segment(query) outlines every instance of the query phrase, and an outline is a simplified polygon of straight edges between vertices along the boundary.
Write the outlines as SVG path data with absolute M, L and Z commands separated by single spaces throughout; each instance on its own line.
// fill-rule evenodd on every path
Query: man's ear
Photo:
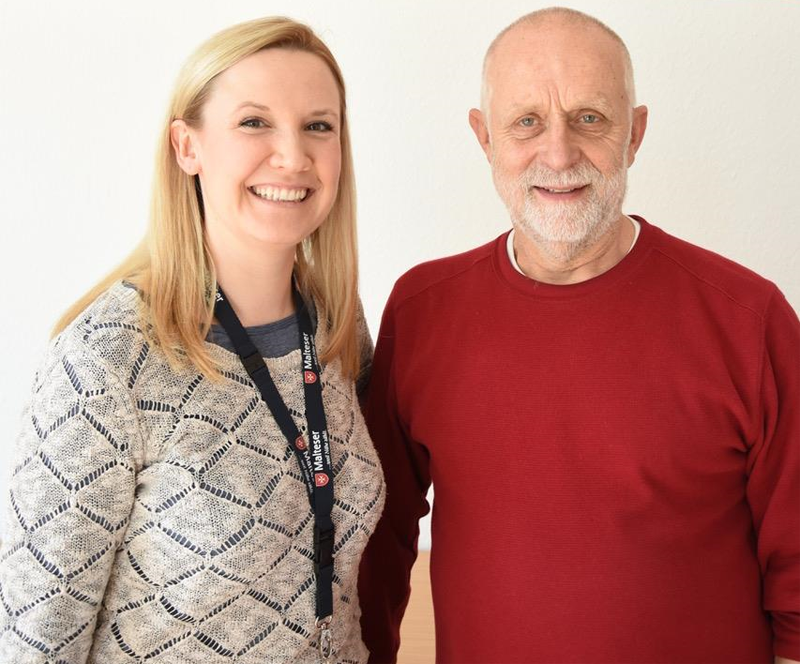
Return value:
M 181 169 L 189 175 L 197 175 L 200 171 L 200 163 L 194 143 L 194 138 L 190 129 L 184 120 L 180 119 L 176 119 L 171 123 L 170 130 L 170 138 L 175 154 L 177 162 Z
M 490 137 L 486 118 L 481 110 L 473 108 L 469 112 L 469 122 L 472 129 L 475 134 L 477 139 L 490 164 L 492 160 L 492 155 Z
M 629 166 L 633 163 L 637 152 L 642 143 L 647 125 L 648 111 L 646 106 L 642 105 L 633 109 L 633 113 L 630 142 L 628 148 L 627 161 Z

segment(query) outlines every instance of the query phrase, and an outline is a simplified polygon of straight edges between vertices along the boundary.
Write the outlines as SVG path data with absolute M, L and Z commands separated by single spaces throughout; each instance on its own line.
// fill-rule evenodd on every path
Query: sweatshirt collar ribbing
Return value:
M 641 226 L 639 237 L 630 252 L 617 264 L 605 272 L 591 279 L 574 284 L 560 285 L 546 283 L 537 281 L 517 272 L 509 260 L 507 249 L 507 242 L 510 231 L 505 233 L 496 240 L 493 260 L 494 268 L 500 278 L 513 288 L 527 295 L 544 298 L 565 299 L 583 296 L 614 284 L 630 275 L 645 259 L 652 245 L 654 229 L 641 216 L 631 215 Z

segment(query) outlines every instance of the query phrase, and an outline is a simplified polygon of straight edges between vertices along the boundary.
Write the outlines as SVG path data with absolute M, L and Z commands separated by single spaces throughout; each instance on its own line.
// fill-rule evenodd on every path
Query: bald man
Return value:
M 627 172 L 646 133 L 647 108 L 636 105 L 631 60 L 621 39 L 601 22 L 573 10 L 551 9 L 527 15 L 499 34 L 486 55 L 481 110 L 470 110 L 469 121 L 490 165 L 497 191 L 509 210 L 513 230 L 468 253 L 416 266 L 396 283 L 382 319 L 366 415 L 387 478 L 387 508 L 364 557 L 360 587 L 364 639 L 375 662 L 395 662 L 420 519 L 427 511 L 426 491 L 435 484 L 431 567 L 438 663 L 499 662 L 716 663 L 800 660 L 800 322 L 776 286 L 739 265 L 670 236 L 640 216 L 622 214 Z

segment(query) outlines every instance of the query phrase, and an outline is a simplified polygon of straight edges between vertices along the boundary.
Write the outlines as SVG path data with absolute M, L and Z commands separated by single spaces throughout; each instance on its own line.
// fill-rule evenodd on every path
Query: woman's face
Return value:
M 341 162 L 341 131 L 340 97 L 334 77 L 322 59 L 305 51 L 276 48 L 258 52 L 242 60 L 219 75 L 212 85 L 211 93 L 202 111 L 200 127 L 188 127 L 180 120 L 173 122 L 172 137 L 179 163 L 186 172 L 199 175 L 205 210 L 206 231 L 217 242 L 254 242 L 294 246 L 318 228 L 327 216 L 336 198 Z

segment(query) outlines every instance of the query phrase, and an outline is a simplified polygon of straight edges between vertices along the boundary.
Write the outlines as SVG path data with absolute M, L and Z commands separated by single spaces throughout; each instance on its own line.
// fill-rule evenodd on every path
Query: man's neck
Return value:
M 568 260 L 560 260 L 554 257 L 552 252 L 546 251 L 519 229 L 515 230 L 513 238 L 514 255 L 521 271 L 528 277 L 540 282 L 558 285 L 574 284 L 589 280 L 609 270 L 622 260 L 631 248 L 635 235 L 635 226 L 627 216 L 620 215 L 609 231 L 590 246 Z
M 294 310 L 291 283 L 295 252 L 294 247 L 265 245 L 255 242 L 246 246 L 235 243 L 215 242 L 213 237 L 208 237 L 208 245 L 216 268 L 217 280 L 236 312 L 242 324 L 246 327 L 270 323 L 289 316 Z

